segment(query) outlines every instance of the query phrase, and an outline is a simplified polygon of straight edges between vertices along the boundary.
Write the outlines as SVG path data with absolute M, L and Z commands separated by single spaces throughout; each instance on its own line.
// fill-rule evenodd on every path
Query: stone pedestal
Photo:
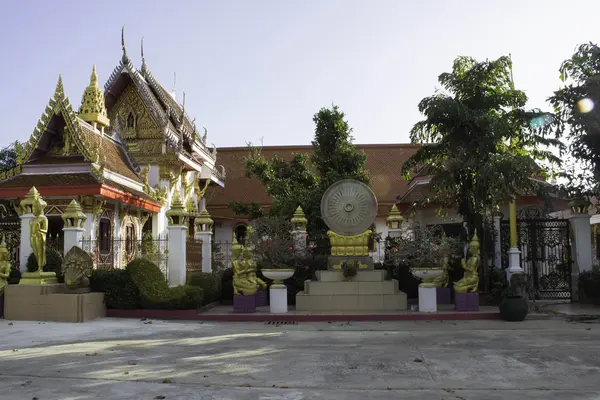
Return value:
M 510 248 L 508 252 L 509 260 L 509 266 L 507 270 L 507 280 L 510 281 L 510 276 L 513 274 L 521 274 L 525 272 L 521 266 L 521 262 L 520 258 L 521 254 L 520 250 L 517 248 Z
M 57 284 L 58 282 L 55 272 L 43 272 L 40 267 L 39 271 L 33 272 L 26 272 L 22 273 L 21 278 L 18 285 L 36 285 Z
M 20 254 L 19 252 L 20 271 L 23 273 L 28 271 L 26 267 L 28 258 L 33 251 L 30 240 L 30 222 L 35 216 L 31 213 L 20 215 L 21 222 L 20 241 Z
M 455 305 L 456 311 L 463 312 L 468 312 L 479 311 L 479 293 L 455 293 Z
M 63 228 L 64 236 L 64 242 L 63 255 L 66 255 L 71 248 L 75 246 L 81 247 L 81 243 L 83 238 L 83 235 L 85 231 L 84 228 Z
M 44 285 L 8 285 L 5 289 L 5 318 L 12 320 L 46 321 L 59 322 L 83 322 L 105 317 L 106 313 L 104 302 L 104 293 L 66 294 L 64 284 L 48 284 Z
M 328 256 L 328 270 L 341 270 L 341 264 L 344 262 L 358 262 L 361 266 L 360 270 L 374 270 L 374 262 L 372 256 Z
M 569 219 L 572 229 L 574 241 L 574 250 L 575 248 L 574 260 L 579 268 L 579 272 L 591 271 L 593 263 L 592 252 L 590 215 L 586 213 L 584 214 L 574 214 Z
M 437 297 L 436 293 L 437 289 L 435 288 L 426 288 L 418 287 L 419 305 L 419 312 L 430 313 L 437 312 Z
M 234 295 L 233 300 L 233 313 L 254 313 L 256 310 L 256 296 L 252 296 Z
M 177 225 L 168 226 L 168 250 L 169 250 L 167 263 L 169 287 L 171 287 L 186 284 L 186 250 L 187 226 Z
M 306 280 L 304 284 L 304 291 L 299 292 L 296 296 L 296 311 L 359 311 L 363 312 L 368 311 L 374 312 L 383 311 L 396 311 L 407 310 L 407 295 L 399 290 L 399 284 L 397 280 L 385 280 L 386 271 L 380 270 L 359 270 L 353 280 L 345 280 L 341 270 L 328 270 L 326 271 L 316 271 L 317 281 Z
M 206 272 L 208 273 L 212 272 L 212 232 L 200 231 L 195 233 L 195 239 L 202 241 L 202 272 Z
M 255 296 L 256 298 L 256 307 L 264 307 L 268 305 L 268 295 L 267 291 L 263 290 L 258 290 Z
M 451 304 L 451 289 L 447 287 L 445 288 L 437 288 L 436 291 L 437 300 L 437 304 L 442 304 L 446 305 L 447 304 Z
M 276 314 L 282 314 L 288 312 L 287 298 L 287 287 L 282 284 L 274 284 L 269 288 L 270 304 L 270 312 Z

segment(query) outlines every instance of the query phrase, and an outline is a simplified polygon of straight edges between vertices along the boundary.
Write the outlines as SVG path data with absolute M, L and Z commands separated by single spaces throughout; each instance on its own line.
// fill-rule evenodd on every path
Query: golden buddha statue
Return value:
M 454 283 L 454 288 L 456 293 L 470 293 L 478 291 L 479 277 L 480 252 L 479 247 L 480 247 L 478 239 L 477 233 L 476 231 L 468 247 L 468 251 L 471 256 L 468 260 L 462 259 L 461 264 L 464 270 L 464 275 L 462 279 Z
M 233 283 L 234 295 L 252 296 L 256 294 L 258 286 L 248 274 L 248 269 L 253 267 L 243 260 L 243 252 L 244 248 L 234 237 L 233 241 L 232 252 L 233 263 L 232 261 L 233 273 Z
M 443 274 L 433 279 L 432 283 L 434 284 L 436 288 L 446 288 L 449 283 L 449 261 L 450 249 L 445 233 L 442 233 L 441 254 L 441 258 L 439 262 L 439 269 L 443 270 Z
M 32 209 L 34 217 L 30 222 L 30 240 L 32 249 L 38 264 L 38 269 L 40 272 L 46 264 L 46 239 L 48 228 L 48 219 L 43 213 L 47 204 L 41 197 L 37 197 L 33 204 Z
M 0 244 L 0 297 L 4 293 L 5 287 L 8 283 L 8 279 L 10 275 L 11 269 L 11 264 L 9 260 L 9 252 L 7 248 L 4 235 Z

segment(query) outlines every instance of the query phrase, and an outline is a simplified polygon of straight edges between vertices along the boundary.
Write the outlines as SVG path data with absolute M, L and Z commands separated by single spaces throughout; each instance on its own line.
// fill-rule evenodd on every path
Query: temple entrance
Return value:
M 0 241 L 4 237 L 10 256 L 10 261 L 12 264 L 13 268 L 19 268 L 20 264 L 20 246 L 21 224 L 21 220 L 10 203 L 6 201 L 0 201 Z
M 535 290 L 538 300 L 566 300 L 571 299 L 572 292 L 571 283 L 571 274 L 572 262 L 570 233 L 568 220 L 551 218 L 537 208 L 526 208 L 520 211 L 517 220 L 517 234 L 522 266 Z M 510 247 L 510 230 L 509 221 L 501 221 L 501 230 L 502 266 L 508 269 L 508 251 Z

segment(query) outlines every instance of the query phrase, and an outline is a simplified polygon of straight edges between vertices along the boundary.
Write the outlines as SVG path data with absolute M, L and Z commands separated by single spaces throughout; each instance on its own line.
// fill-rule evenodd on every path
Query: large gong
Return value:
M 347 236 L 356 235 L 364 232 L 371 227 L 376 218 L 378 205 L 377 200 L 372 190 L 365 184 L 355 180 L 347 179 L 336 182 L 327 189 L 321 200 L 321 214 L 328 227 L 337 234 Z

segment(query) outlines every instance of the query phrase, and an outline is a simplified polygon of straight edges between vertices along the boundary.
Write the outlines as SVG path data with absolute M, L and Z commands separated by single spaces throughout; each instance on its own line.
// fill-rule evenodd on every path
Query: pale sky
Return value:
M 548 109 L 545 99 L 559 86 L 558 68 L 580 42 L 600 42 L 600 0 L 561 1 L 555 0 L 420 0 L 306 0 L 120 1 L 0 0 L 0 119 L 3 125 L 0 144 L 28 139 L 54 90 L 58 75 L 62 73 L 66 94 L 77 109 L 95 62 L 101 83 L 105 82 L 121 57 L 121 26 L 125 24 L 126 47 L 137 68 L 141 67 L 140 40 L 144 36 L 146 60 L 155 77 L 167 88 L 173 87 L 173 72 L 177 72 L 177 90 L 179 102 L 186 91 L 186 111 L 209 131 L 209 141 L 219 146 L 239 146 L 264 138 L 264 145 L 309 144 L 314 132 L 312 117 L 319 109 L 334 102 L 345 111 L 357 143 L 396 143 L 409 141 L 409 130 L 420 117 L 416 107 L 421 99 L 435 92 L 438 74 L 450 70 L 455 56 L 466 55 L 485 60 L 512 53 L 516 86 L 529 94 L 530 106 Z

